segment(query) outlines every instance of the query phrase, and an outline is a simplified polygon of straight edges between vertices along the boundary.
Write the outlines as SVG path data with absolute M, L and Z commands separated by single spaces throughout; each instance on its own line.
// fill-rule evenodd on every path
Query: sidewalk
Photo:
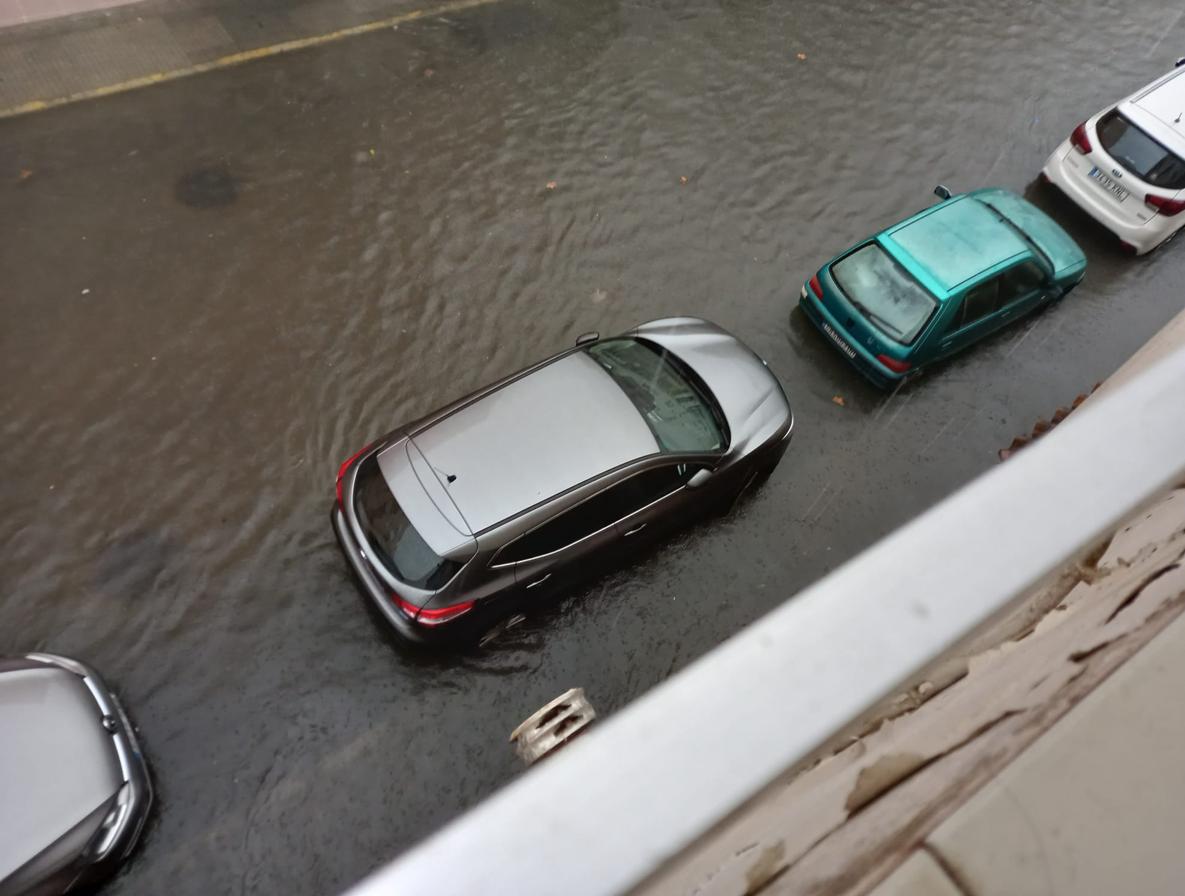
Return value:
M 396 25 L 404 21 L 483 5 L 493 0 L 292 0 L 251 5 L 233 0 L 55 0 L 48 4 L 26 0 L 0 0 L 0 119 L 78 100 L 98 97 Z M 29 8 L 58 11 L 59 17 L 33 22 Z
M 142 0 L 0 0 L 0 28 L 5 28 L 15 25 L 27 24 L 31 22 L 56 18 L 139 2 Z

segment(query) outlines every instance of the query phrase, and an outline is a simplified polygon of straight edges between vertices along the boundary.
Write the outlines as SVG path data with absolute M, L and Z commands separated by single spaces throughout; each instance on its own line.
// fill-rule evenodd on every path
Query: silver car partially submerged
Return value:
M 77 661 L 49 653 L 0 658 L 0 896 L 54 896 L 90 887 L 114 872 L 136 843 L 152 801 L 152 785 L 133 728 L 120 704 L 93 669 Z
M 617 546 L 656 536 L 732 499 L 775 467 L 790 443 L 794 419 L 782 386 L 760 358 L 727 331 L 699 319 L 679 318 L 650 322 L 616 338 L 580 340 L 576 346 L 391 433 L 351 457 L 339 469 L 333 525 L 344 553 L 378 610 L 402 636 L 418 642 L 441 631 L 475 633 L 509 611 L 508 597 L 557 587 Z

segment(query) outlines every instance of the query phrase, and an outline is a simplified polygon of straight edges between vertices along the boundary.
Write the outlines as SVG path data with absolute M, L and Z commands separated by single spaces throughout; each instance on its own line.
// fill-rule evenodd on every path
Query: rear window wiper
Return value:
M 874 312 L 866 306 L 854 299 L 850 299 L 851 303 L 863 314 L 878 325 L 882 329 L 888 331 L 890 335 L 895 334 L 899 340 L 905 334 L 885 319 Z

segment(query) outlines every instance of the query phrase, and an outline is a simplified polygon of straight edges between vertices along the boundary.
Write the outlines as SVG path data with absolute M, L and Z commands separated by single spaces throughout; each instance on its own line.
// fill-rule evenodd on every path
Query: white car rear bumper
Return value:
M 1045 177 L 1092 217 L 1141 255 L 1151 251 L 1185 223 L 1185 215 L 1170 217 L 1155 214 L 1147 222 L 1137 223 L 1121 218 L 1114 213 L 1096 188 L 1074 169 L 1069 161 L 1070 153 L 1077 153 L 1068 139 L 1053 152 L 1042 169 Z M 1142 198 L 1134 194 L 1125 201 L 1130 202 L 1142 202 Z

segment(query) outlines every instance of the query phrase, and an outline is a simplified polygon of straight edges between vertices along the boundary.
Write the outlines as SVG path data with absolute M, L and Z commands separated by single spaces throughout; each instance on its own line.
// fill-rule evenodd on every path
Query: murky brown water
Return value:
M 141 849 L 111 894 L 333 893 L 518 774 L 506 737 L 516 722 L 568 686 L 583 685 L 600 711 L 616 709 L 994 462 L 995 449 L 1107 374 L 1183 305 L 1185 246 L 1133 262 L 1064 202 L 1028 186 L 1048 151 L 1084 116 L 1169 67 L 1185 37 L 1179 6 L 1163 2 L 1061 5 L 820 2 L 507 2 L 171 85 L 0 124 L 0 375 L 3 379 L 0 652 L 49 649 L 90 659 L 121 689 L 141 728 L 161 798 Z M 419 657 L 392 644 L 353 584 L 327 524 L 336 465 L 370 437 L 558 348 L 589 328 L 608 333 L 670 313 L 707 316 L 746 338 L 784 379 L 799 419 L 798 435 L 779 473 L 736 513 L 577 593 L 482 655 Z M 888 401 L 865 386 L 791 309 L 803 279 L 839 248 L 925 205 L 935 181 L 960 190 L 993 183 L 1027 191 L 1068 226 L 1092 259 L 1087 282 L 1062 306 L 1010 329 Z

